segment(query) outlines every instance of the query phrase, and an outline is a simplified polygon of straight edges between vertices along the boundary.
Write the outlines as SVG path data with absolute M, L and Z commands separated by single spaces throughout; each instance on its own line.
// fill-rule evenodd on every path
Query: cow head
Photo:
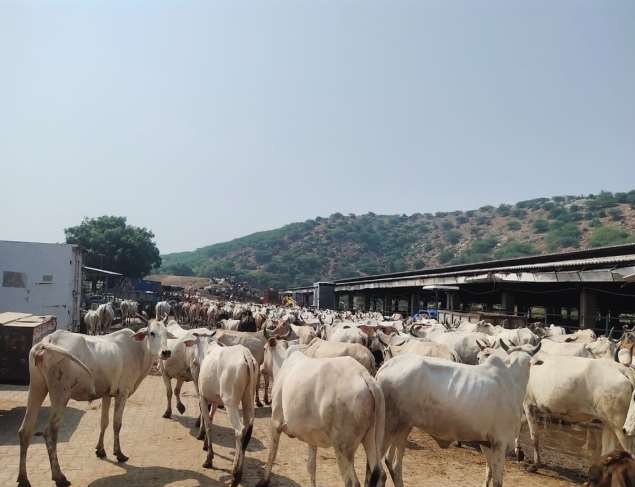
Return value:
M 168 359 L 171 355 L 171 351 L 168 347 L 167 340 L 175 338 L 175 336 L 168 332 L 165 324 L 163 321 L 151 320 L 146 327 L 142 328 L 133 335 L 133 338 L 138 341 L 145 341 L 152 356 L 157 356 L 164 360 Z

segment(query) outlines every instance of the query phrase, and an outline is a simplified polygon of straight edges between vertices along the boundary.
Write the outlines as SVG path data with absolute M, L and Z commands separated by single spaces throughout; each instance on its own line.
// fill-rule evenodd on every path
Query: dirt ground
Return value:
M 94 453 L 99 428 L 100 402 L 89 404 L 71 401 L 64 417 L 58 449 L 62 469 L 75 487 L 168 487 L 229 486 L 234 443 L 226 413 L 219 411 L 215 417 L 214 435 L 215 463 L 213 470 L 202 469 L 204 458 L 201 443 L 195 439 L 193 430 L 196 401 L 192 384 L 185 384 L 182 397 L 187 409 L 183 416 L 174 410 L 173 419 L 162 419 L 166 399 L 161 377 L 149 376 L 127 404 L 121 438 L 123 451 L 131 458 L 126 464 L 117 464 L 112 457 L 112 429 L 106 435 L 107 460 L 99 460 Z M 426 434 L 414 432 L 410 438 L 404 464 L 405 484 L 409 487 L 481 487 L 484 479 L 484 460 L 479 451 L 468 447 L 440 450 Z M 18 470 L 19 446 L 16 433 L 23 416 L 26 402 L 26 387 L 0 385 L 0 487 L 15 485 Z M 272 486 L 296 487 L 308 485 L 309 479 L 306 470 L 306 445 L 283 435 L 272 479 Z M 519 487 L 563 487 L 582 483 L 579 470 L 556 467 L 542 469 L 536 474 L 526 473 L 526 466 L 509 459 L 505 471 L 505 485 Z M 253 487 L 262 476 L 269 445 L 268 424 L 269 408 L 258 408 L 253 437 L 248 448 L 242 485 Z M 28 456 L 28 471 L 33 487 L 52 486 L 48 457 L 41 437 L 35 437 Z M 342 486 L 332 450 L 319 449 L 316 480 L 320 487 Z M 361 447 L 356 460 L 358 475 L 363 483 L 364 454 Z M 37 430 L 43 429 L 48 412 L 45 406 L 41 412 Z

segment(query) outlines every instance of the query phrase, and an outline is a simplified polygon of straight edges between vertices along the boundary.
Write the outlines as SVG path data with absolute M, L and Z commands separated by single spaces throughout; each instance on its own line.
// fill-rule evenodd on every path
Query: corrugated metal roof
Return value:
M 336 279 L 336 285 L 347 283 L 365 282 L 372 280 L 393 279 L 424 275 L 433 275 L 455 271 L 491 270 L 503 266 L 526 265 L 579 260 L 595 258 L 622 256 L 629 254 L 635 254 L 635 244 L 624 244 L 608 246 L 557 253 L 544 254 L 532 256 L 479 262 L 467 264 L 453 265 L 434 268 L 429 268 L 385 274 L 381 274 L 359 277 Z

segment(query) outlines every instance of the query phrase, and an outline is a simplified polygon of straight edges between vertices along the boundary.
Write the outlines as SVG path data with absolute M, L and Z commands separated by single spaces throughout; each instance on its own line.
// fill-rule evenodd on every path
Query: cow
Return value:
M 266 340 L 264 331 L 254 333 L 223 330 L 215 330 L 211 332 L 215 340 L 222 344 L 227 346 L 241 344 L 248 348 L 256 360 L 260 369 L 264 359 L 264 347 Z M 267 376 L 263 374 L 264 380 L 264 402 L 269 404 L 269 399 L 268 390 L 269 380 Z M 256 406 L 263 406 L 259 396 L 260 374 L 260 370 L 259 368 L 255 398 Z
M 424 357 L 412 354 L 402 354 L 385 363 L 378 372 L 376 378 L 385 398 L 387 411 L 382 455 L 396 487 L 403 487 L 402 464 L 407 437 L 412 427 L 417 427 L 431 435 L 441 447 L 446 447 L 454 441 L 478 442 L 486 458 L 486 486 L 502 487 L 504 461 L 507 450 L 514 444 L 519 432 L 525 392 L 529 374 L 531 354 L 514 349 L 506 360 L 496 356 L 490 357 L 481 365 L 468 365 L 451 362 L 443 359 Z
M 111 303 L 109 302 L 98 306 L 97 310 L 96 310 L 99 316 L 99 323 L 100 333 L 107 333 L 110 331 L 110 327 L 114 320 L 115 316 L 114 310 Z
M 84 321 L 86 328 L 87 334 L 92 335 L 99 335 L 101 331 L 99 315 L 96 310 L 88 310 L 84 316 Z
M 635 371 L 611 360 L 563 356 L 553 356 L 541 354 L 532 366 L 524 404 L 524 409 L 534 450 L 534 462 L 529 471 L 535 471 L 541 464 L 538 432 L 536 415 L 540 413 L 574 422 L 599 420 L 603 423 L 602 436 L 602 455 L 612 450 L 616 439 L 623 450 L 632 451 L 632 439 L 627 436 L 635 434 L 635 430 L 627 426 L 627 419 L 635 416 L 634 401 Z
M 360 444 L 364 447 L 367 458 L 367 470 L 366 487 L 376 487 L 385 475 L 381 466 L 380 450 L 383 443 L 383 433 L 385 417 L 384 399 L 381 390 L 365 368 L 350 357 L 324 358 L 311 358 L 298 351 L 288 354 L 286 349 L 276 350 L 275 338 L 268 343 L 274 350 L 274 384 L 272 393 L 271 444 L 263 478 L 256 486 L 267 487 L 270 482 L 272 466 L 276 458 L 281 432 L 308 444 L 308 460 L 307 465 L 311 487 L 315 487 L 317 447 L 334 448 L 339 471 L 347 487 L 360 487 L 354 468 L 354 455 Z
M 48 452 L 53 479 L 58 487 L 65 487 L 71 484 L 62 472 L 57 456 L 57 437 L 64 410 L 69 400 L 90 401 L 102 398 L 100 435 L 96 448 L 96 456 L 103 459 L 106 455 L 103 444 L 104 434 L 107 427 L 111 397 L 116 398 L 113 422 L 114 440 L 114 454 L 120 463 L 129 459 L 121 450 L 119 436 L 126 402 L 149 372 L 156 358 L 167 359 L 171 355 L 166 345 L 169 335 L 163 322 L 153 321 L 135 333 L 129 329 L 123 329 L 104 336 L 87 336 L 63 330 L 57 330 L 32 347 L 29 354 L 29 368 L 30 380 L 26 413 L 19 429 L 20 447 L 20 464 L 17 482 L 20 487 L 30 487 L 26 466 L 27 452 L 40 408 L 48 393 L 51 404 L 49 421 L 44 431 L 44 436 Z
M 205 439 L 207 454 L 203 468 L 213 468 L 212 422 L 216 409 L 221 403 L 226 409 L 235 434 L 235 450 L 232 474 L 232 486 L 237 486 L 241 479 L 245 453 L 252 434 L 254 418 L 254 396 L 256 392 L 258 372 L 258 364 L 248 348 L 242 345 L 224 346 L 206 336 L 198 336 L 193 339 L 186 337 L 183 342 L 187 347 L 196 345 L 190 366 L 197 383 L 200 409 L 206 434 Z M 242 418 L 238 407 L 242 406 Z
M 465 364 L 469 364 L 473 365 L 477 364 L 477 357 L 481 349 L 477 342 L 489 344 L 493 342 L 492 337 L 483 333 L 475 332 L 462 332 L 449 332 L 432 335 L 430 339 L 437 343 L 443 344 L 456 353 L 460 361 Z
M 137 313 L 138 305 L 137 301 L 129 300 L 125 300 L 120 303 L 120 308 L 122 316 L 122 324 L 130 325 L 131 319 L 135 317 Z
M 542 340 L 542 352 L 553 355 L 573 356 L 591 358 L 598 358 L 613 359 L 617 350 L 617 345 L 609 339 L 605 337 L 601 337 L 596 340 L 588 343 L 575 341 L 567 342 L 558 342 L 548 338 Z
M 352 358 L 362 365 L 371 375 L 374 375 L 376 368 L 375 360 L 371 352 L 364 346 L 357 343 L 350 343 L 326 341 L 319 338 L 314 338 L 303 352 L 306 356 L 314 358 L 330 358 L 347 356 Z
M 171 308 L 170 304 L 166 301 L 159 301 L 155 306 L 155 317 L 158 319 L 167 319 L 170 313 L 171 309 Z
M 635 487 L 635 458 L 628 452 L 621 450 L 616 450 L 603 456 L 594 464 L 590 467 L 588 477 L 587 487 Z
M 436 342 L 413 339 L 412 340 L 404 341 L 397 345 L 393 344 L 388 345 L 385 350 L 385 360 L 388 360 L 402 353 L 413 353 L 422 356 L 435 357 L 456 362 L 460 362 L 459 356 L 455 352 L 444 345 Z

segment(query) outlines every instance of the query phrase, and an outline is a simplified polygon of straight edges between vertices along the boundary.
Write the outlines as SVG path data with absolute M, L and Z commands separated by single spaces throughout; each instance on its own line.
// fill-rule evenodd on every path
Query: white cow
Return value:
M 217 407 L 222 404 L 226 409 L 235 434 L 235 452 L 232 473 L 232 486 L 237 486 L 241 479 L 245 453 L 252 434 L 254 418 L 254 396 L 256 391 L 258 372 L 258 364 L 249 350 L 244 345 L 222 346 L 215 341 L 202 336 L 195 339 L 185 338 L 184 343 L 188 346 L 196 345 L 191 367 L 196 378 L 200 409 L 206 433 L 207 456 L 203 468 L 212 468 L 213 457 L 212 432 L 213 417 Z M 239 408 L 242 407 L 242 418 Z
M 330 358 L 347 356 L 353 358 L 365 368 L 370 374 L 374 374 L 376 369 L 375 359 L 370 351 L 364 346 L 357 343 L 334 342 L 323 340 L 319 338 L 314 338 L 303 352 L 306 356 L 314 358 Z
M 473 332 L 449 332 L 436 334 L 431 337 L 432 341 L 443 344 L 456 353 L 462 363 L 475 365 L 477 362 L 477 357 L 481 349 L 477 342 L 485 343 L 491 345 L 493 340 L 490 336 L 483 333 Z
M 114 310 L 111 303 L 109 302 L 98 306 L 97 310 L 96 310 L 99 316 L 99 323 L 100 333 L 109 333 L 111 324 L 114 320 L 115 316 Z
M 155 317 L 158 319 L 164 319 L 168 317 L 171 311 L 171 308 L 170 304 L 166 301 L 160 301 L 156 303 L 155 308 Z
M 258 483 L 258 487 L 269 486 L 272 466 L 276 456 L 281 432 L 308 444 L 308 469 L 311 487 L 315 487 L 317 447 L 334 448 L 340 473 L 347 487 L 360 487 L 354 468 L 354 455 L 360 443 L 365 447 L 370 474 L 366 480 L 366 486 L 375 487 L 385 476 L 380 463 L 380 451 L 383 440 L 385 413 L 383 394 L 375 381 L 359 363 L 349 357 L 313 359 L 296 350 L 287 357 L 287 349 L 278 350 L 273 345 L 275 381 L 272 394 L 271 445 L 263 479 Z
M 121 302 L 120 306 L 122 317 L 122 323 L 130 324 L 131 319 L 135 317 L 137 313 L 138 307 L 138 303 L 133 300 L 125 300 Z
M 84 321 L 86 328 L 87 334 L 92 335 L 97 335 L 101 334 L 99 313 L 95 310 L 90 310 L 86 312 L 84 317 Z
M 601 337 L 596 340 L 588 343 L 575 341 L 569 342 L 558 342 L 548 338 L 542 340 L 542 352 L 552 355 L 575 356 L 579 357 L 613 359 L 617 350 L 617 345 L 609 339 L 605 337 Z
M 403 353 L 413 353 L 420 356 L 435 357 L 456 362 L 460 361 L 458 356 L 455 352 L 444 345 L 436 342 L 414 339 L 405 341 L 398 345 L 390 344 L 385 350 L 385 361 Z
M 168 334 L 163 322 L 153 321 L 136 333 L 128 329 L 123 329 L 105 336 L 87 336 L 62 330 L 56 331 L 32 347 L 29 356 L 30 381 L 26 413 L 19 429 L 20 445 L 20 464 L 18 480 L 19 487 L 30 487 L 26 467 L 27 452 L 42 402 L 48 393 L 51 404 L 49 422 L 44 431 L 44 436 L 49 454 L 52 476 L 58 487 L 71 485 L 61 470 L 57 456 L 57 437 L 64 410 L 69 400 L 90 401 L 102 398 L 101 428 L 95 454 L 101 458 L 106 456 L 103 444 L 104 433 L 107 426 L 111 398 L 115 397 L 115 407 L 113 423 L 115 456 L 119 462 L 124 462 L 129 458 L 121 451 L 119 438 L 124 408 L 128 397 L 133 394 L 150 369 L 157 357 L 167 358 L 171 355 L 167 347 Z
M 387 414 L 383 453 L 395 486 L 403 487 L 402 463 L 407 437 L 412 427 L 417 427 L 428 433 L 444 448 L 454 441 L 478 442 L 487 460 L 486 475 L 486 486 L 502 487 L 505 454 L 513 445 L 519 433 L 526 386 L 529 378 L 530 354 L 517 350 L 506 361 L 494 355 L 480 365 L 467 365 L 436 358 L 427 358 L 412 354 L 402 354 L 387 362 L 378 371 L 377 380 L 384 394 Z
M 632 438 L 625 436 L 633 434 L 632 428 L 625 434 L 625 421 L 635 413 L 634 408 L 635 397 L 633 393 L 635 382 L 635 372 L 629 368 L 611 360 L 561 356 L 551 356 L 544 354 L 532 365 L 524 407 L 534 448 L 534 471 L 540 464 L 539 438 L 536 417 L 538 413 L 546 414 L 573 422 L 599 420 L 603 423 L 602 438 L 602 455 L 614 449 L 616 439 L 622 449 L 632 452 Z

